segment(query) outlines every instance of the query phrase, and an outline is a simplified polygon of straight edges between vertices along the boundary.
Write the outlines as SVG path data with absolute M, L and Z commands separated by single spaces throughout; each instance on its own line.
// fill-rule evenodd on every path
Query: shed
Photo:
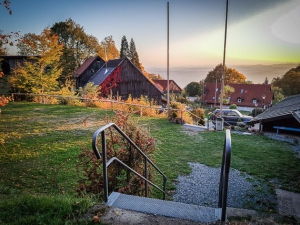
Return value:
M 248 124 L 253 125 L 259 123 L 261 123 L 263 132 L 264 131 L 275 131 L 277 130 L 273 127 L 275 126 L 279 126 L 295 128 L 300 128 L 300 95 L 295 95 L 286 98 L 280 102 L 270 108 L 264 112 L 260 114 L 251 120 Z M 286 133 L 290 133 L 293 131 L 282 131 Z M 295 134 L 297 133 L 292 133 Z

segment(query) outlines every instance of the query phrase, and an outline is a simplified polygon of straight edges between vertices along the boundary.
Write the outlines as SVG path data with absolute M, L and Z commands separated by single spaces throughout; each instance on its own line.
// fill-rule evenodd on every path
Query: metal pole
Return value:
M 104 197 L 104 201 L 107 202 L 108 202 L 108 182 L 107 165 L 107 160 L 106 147 L 105 132 L 104 129 L 101 133 L 101 139 L 102 151 L 102 155 L 103 173 Z
M 225 34 L 224 41 L 223 58 L 223 70 L 221 82 L 221 91 L 220 108 L 220 115 L 222 116 L 223 97 L 224 87 L 225 71 L 225 66 L 226 50 L 227 33 L 227 26 L 228 10 L 228 0 L 226 0 L 226 11 L 225 28 Z
M 169 87 L 169 2 L 167 2 L 167 100 L 168 116 L 168 120 L 170 116 L 170 104 Z

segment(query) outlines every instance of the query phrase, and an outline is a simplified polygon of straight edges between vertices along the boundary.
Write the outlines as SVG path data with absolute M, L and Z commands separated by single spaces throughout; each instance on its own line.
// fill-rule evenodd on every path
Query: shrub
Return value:
M 193 109 L 191 113 L 195 115 L 194 117 L 192 114 L 193 119 L 196 120 L 198 125 L 203 125 L 204 127 L 205 123 L 205 113 L 204 109 L 198 108 L 194 109 Z
M 87 149 L 83 149 L 82 153 L 79 156 L 79 162 L 77 165 L 77 170 L 83 173 L 84 179 L 79 181 L 79 185 L 77 190 L 80 195 L 83 192 L 103 195 L 103 188 L 102 159 L 97 160 L 92 150 Z M 107 160 L 113 157 L 116 157 L 134 170 L 143 175 L 144 167 L 144 157 L 135 149 L 118 133 L 113 129 L 106 130 L 107 142 Z M 119 164 L 114 163 L 108 167 L 108 172 L 109 192 L 116 191 L 129 194 L 138 195 L 144 195 L 146 191 L 145 188 L 145 184 L 144 180 L 136 176 Z M 132 120 L 130 120 L 129 116 L 119 112 L 112 119 L 106 118 L 107 122 L 113 121 L 152 161 L 151 153 L 155 152 L 155 145 L 154 140 L 145 129 L 141 128 Z M 148 178 L 151 182 L 154 179 L 151 167 L 148 166 Z M 101 149 L 101 141 L 98 145 L 98 149 Z
M 237 109 L 237 105 L 235 104 L 231 104 L 229 107 L 229 109 Z
M 263 112 L 263 108 L 254 108 L 251 113 L 251 116 L 255 117 Z

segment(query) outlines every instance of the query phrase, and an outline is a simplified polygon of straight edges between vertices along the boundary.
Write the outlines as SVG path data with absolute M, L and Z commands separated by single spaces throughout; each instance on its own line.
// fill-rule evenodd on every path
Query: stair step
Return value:
M 163 216 L 176 218 L 183 219 L 200 222 L 211 222 L 216 221 L 221 219 L 221 209 L 201 206 L 193 205 L 177 202 L 148 198 L 144 197 L 134 196 L 114 192 L 110 194 L 108 200 L 107 205 L 112 207 L 145 213 L 159 215 Z

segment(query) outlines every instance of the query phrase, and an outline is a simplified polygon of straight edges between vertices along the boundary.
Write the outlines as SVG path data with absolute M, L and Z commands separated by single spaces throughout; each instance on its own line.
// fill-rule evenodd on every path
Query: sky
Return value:
M 167 2 L 169 2 L 169 52 L 170 80 L 173 74 L 180 82 L 180 86 L 184 86 L 191 80 L 198 81 L 204 78 L 207 73 L 223 60 L 226 7 L 226 0 L 85 0 L 11 0 L 11 16 L 3 6 L 0 7 L 0 29 L 5 33 L 13 31 L 20 31 L 20 34 L 31 33 L 40 34 L 44 28 L 58 22 L 64 21 L 70 18 L 83 27 L 86 33 L 97 37 L 99 42 L 108 36 L 112 35 L 118 49 L 120 49 L 122 36 L 125 35 L 128 41 L 133 37 L 140 60 L 148 73 L 159 73 L 166 78 L 167 64 Z M 257 65 L 270 66 L 270 71 L 262 76 L 274 77 L 284 72 L 273 71 L 272 66 L 276 64 L 284 65 L 288 68 L 292 68 L 300 62 L 300 0 L 229 0 L 228 13 L 226 52 L 225 62 L 228 67 L 237 68 L 247 68 Z M 245 74 L 248 80 L 254 79 L 254 73 L 245 70 Z M 15 54 L 12 50 L 9 54 Z

